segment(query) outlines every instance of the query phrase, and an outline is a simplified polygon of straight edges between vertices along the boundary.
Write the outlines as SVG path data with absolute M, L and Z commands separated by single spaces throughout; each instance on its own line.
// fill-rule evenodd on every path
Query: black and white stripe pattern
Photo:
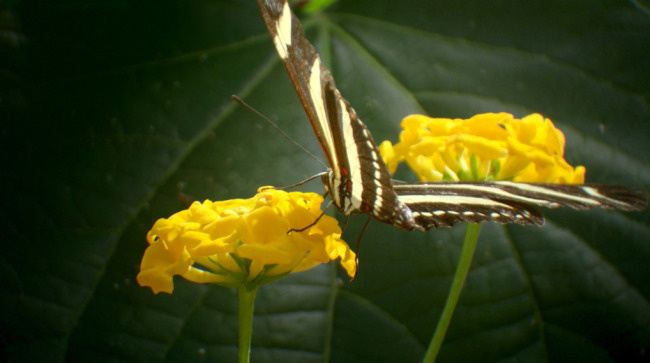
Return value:
M 305 37 L 299 21 L 291 11 L 287 2 L 279 0 L 257 0 L 259 6 L 276 48 L 294 86 L 314 131 L 331 167 L 324 177 L 323 182 L 336 206 L 346 215 L 358 212 L 367 213 L 380 220 L 407 229 L 415 228 L 414 222 L 408 209 L 398 199 L 392 187 L 391 176 L 380 155 L 372 136 L 355 111 L 340 94 L 330 73 L 324 66 L 317 52 Z
M 648 194 L 642 190 L 610 185 L 594 184 L 577 185 L 564 184 L 518 183 L 501 181 L 493 182 L 415 183 L 395 183 L 394 188 L 400 199 L 411 209 L 416 223 L 426 229 L 443 226 L 450 226 L 456 223 L 466 221 L 472 222 L 491 221 L 503 223 L 535 224 L 543 225 L 543 217 L 532 205 L 550 208 L 569 207 L 580 210 L 595 208 L 635 211 L 644 209 L 648 201 Z
M 379 220 L 407 230 L 415 229 L 424 230 L 435 227 L 452 225 L 459 222 L 473 222 L 492 221 L 502 223 L 543 224 L 543 217 L 532 205 L 552 208 L 566 206 L 578 209 L 597 208 L 616 209 L 628 211 L 644 209 L 648 201 L 648 192 L 623 187 L 602 185 L 530 184 L 506 182 L 448 183 L 394 183 L 367 128 L 350 105 L 340 94 L 330 73 L 324 66 L 316 50 L 305 37 L 299 21 L 291 11 L 286 0 L 256 0 L 278 52 L 331 168 L 323 177 L 323 182 L 335 205 L 345 214 L 366 213 Z

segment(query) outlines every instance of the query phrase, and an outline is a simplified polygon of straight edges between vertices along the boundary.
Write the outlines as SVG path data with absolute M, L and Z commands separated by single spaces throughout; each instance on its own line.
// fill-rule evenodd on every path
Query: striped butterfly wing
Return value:
M 367 213 L 380 220 L 409 230 L 417 227 L 414 223 L 409 210 L 397 198 L 392 186 L 391 176 L 379 154 L 378 149 L 369 131 L 346 100 L 341 96 L 329 71 L 323 64 L 313 45 L 307 40 L 298 19 L 291 11 L 287 1 L 279 0 L 257 0 L 260 9 L 277 51 L 287 71 L 306 114 L 331 167 L 323 180 L 333 202 L 344 214 L 349 215 L 356 212 Z
M 260 9 L 277 51 L 286 69 L 331 168 L 323 178 L 323 182 L 336 206 L 346 215 L 358 212 L 367 213 L 379 220 L 407 230 L 416 229 L 422 230 L 464 222 L 492 221 L 502 223 L 543 224 L 543 216 L 533 206 L 551 207 L 568 206 L 578 209 L 595 208 L 629 210 L 642 210 L 647 204 L 649 195 L 645 191 L 615 186 L 597 185 L 534 184 L 503 182 L 449 183 L 393 183 L 389 172 L 379 154 L 378 149 L 367 128 L 350 105 L 340 94 L 330 73 L 323 65 L 317 52 L 306 38 L 298 20 L 291 11 L 286 0 L 257 0 Z
M 412 214 L 416 223 L 424 229 L 448 226 L 461 222 L 475 222 L 492 221 L 502 223 L 536 224 L 541 226 L 544 221 L 543 217 L 533 205 L 550 208 L 569 207 L 580 210 L 593 208 L 612 209 L 627 211 L 639 211 L 645 209 L 648 203 L 648 193 L 643 190 L 611 185 L 595 184 L 563 184 L 501 182 L 462 182 L 440 183 L 396 183 L 394 189 L 402 202 L 412 210 Z

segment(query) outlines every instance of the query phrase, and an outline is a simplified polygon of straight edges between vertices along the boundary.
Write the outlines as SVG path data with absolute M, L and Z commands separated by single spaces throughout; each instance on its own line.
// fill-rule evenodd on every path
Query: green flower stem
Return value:
M 254 303 L 257 290 L 257 286 L 252 287 L 243 286 L 239 288 L 239 340 L 238 363 L 248 363 L 250 360 L 250 353 L 253 324 Z
M 480 232 L 481 224 L 468 223 L 466 228 L 464 240 L 460 258 L 447 300 L 432 339 L 422 362 L 430 363 L 434 362 L 438 355 L 456 306 L 458 301 L 472 261 Z

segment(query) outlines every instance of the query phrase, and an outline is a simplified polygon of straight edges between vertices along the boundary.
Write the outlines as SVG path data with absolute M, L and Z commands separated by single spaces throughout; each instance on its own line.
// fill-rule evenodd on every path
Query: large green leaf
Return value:
M 243 97 L 317 155 L 322 155 L 268 36 L 253 0 L 171 1 L 30 1 L 6 5 L 3 43 L 1 125 L 2 260 L 0 266 L 2 356 L 3 360 L 235 361 L 237 344 L 236 293 L 222 287 L 200 286 L 178 279 L 173 295 L 155 295 L 135 283 L 147 231 L 154 221 L 186 207 L 191 200 L 250 197 L 259 185 L 289 185 L 324 169 L 228 97 L 233 93 Z M 650 19 L 638 1 L 434 1 L 348 0 L 317 14 L 301 16 L 309 37 L 321 51 L 340 88 L 378 140 L 396 140 L 400 119 L 412 111 L 447 117 L 466 117 L 479 112 L 543 113 L 566 132 L 568 161 L 588 166 L 587 180 L 650 189 L 650 101 Z M 553 211 L 548 211 L 545 228 L 485 225 L 475 259 L 439 360 L 615 360 L 647 358 L 650 342 L 650 213 Z M 336 265 L 323 266 L 262 288 L 257 296 L 253 361 L 420 361 L 443 306 L 460 251 L 463 227 L 410 234 L 373 220 L 362 238 L 358 279 L 351 283 L 337 275 Z M 355 217 L 344 235 L 353 244 L 365 219 Z M 322 191 L 315 181 L 299 189 Z

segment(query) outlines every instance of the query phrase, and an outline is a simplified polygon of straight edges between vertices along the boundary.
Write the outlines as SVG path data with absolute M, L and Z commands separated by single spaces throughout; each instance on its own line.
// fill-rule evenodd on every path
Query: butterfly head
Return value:
M 406 230 L 418 229 L 419 230 L 424 230 L 415 220 L 411 209 L 405 204 L 398 200 L 391 187 L 386 189 L 378 190 L 358 188 L 363 186 L 362 183 L 352 183 L 344 178 L 338 177 L 334 171 L 330 169 L 327 173 L 322 175 L 322 181 L 324 186 L 332 201 L 340 211 L 346 215 L 350 215 L 356 213 L 367 213 L 379 220 L 386 223 L 392 224 L 399 228 Z
M 332 169 L 329 169 L 326 173 L 321 176 L 322 182 L 326 191 L 332 201 L 339 210 L 346 215 L 349 215 L 355 208 L 352 204 L 350 196 L 351 190 L 346 189 L 346 185 L 341 185 L 341 179 L 337 177 Z

